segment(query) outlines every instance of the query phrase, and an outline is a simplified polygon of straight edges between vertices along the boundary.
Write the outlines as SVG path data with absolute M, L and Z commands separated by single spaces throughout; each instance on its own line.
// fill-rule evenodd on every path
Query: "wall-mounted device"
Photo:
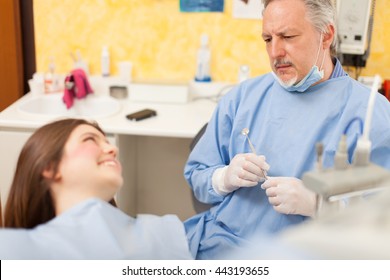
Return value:
M 370 51 L 370 44 L 372 32 L 375 6 L 375 0 L 337 0 L 336 4 L 338 16 L 337 23 L 339 44 L 338 48 L 338 52 L 341 58 L 343 65 L 359 67 L 364 67 Z
M 340 42 L 339 51 L 344 54 L 352 54 L 363 55 L 367 48 L 368 40 L 368 30 L 370 14 L 371 0 L 343 0 L 337 2 L 338 16 L 337 24 Z

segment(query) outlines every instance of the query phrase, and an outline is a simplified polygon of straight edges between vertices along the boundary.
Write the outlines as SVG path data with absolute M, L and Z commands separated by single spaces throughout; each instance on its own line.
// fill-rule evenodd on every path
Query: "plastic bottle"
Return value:
M 200 47 L 197 53 L 197 67 L 195 77 L 195 81 L 206 82 L 210 82 L 211 80 L 210 70 L 211 52 L 208 45 L 209 41 L 208 36 L 207 34 L 203 34 L 201 37 L 200 43 Z
M 238 80 L 239 83 L 244 81 L 250 78 L 250 67 L 247 65 L 241 65 L 239 69 Z
M 48 72 L 45 73 L 44 78 L 44 92 L 46 93 L 50 93 L 58 91 L 59 87 L 59 83 L 57 75 L 55 73 L 55 67 L 54 58 L 52 57 L 51 56 L 50 61 L 48 68 Z
M 101 66 L 102 76 L 105 77 L 109 76 L 110 74 L 110 56 L 107 45 L 102 48 L 101 59 Z

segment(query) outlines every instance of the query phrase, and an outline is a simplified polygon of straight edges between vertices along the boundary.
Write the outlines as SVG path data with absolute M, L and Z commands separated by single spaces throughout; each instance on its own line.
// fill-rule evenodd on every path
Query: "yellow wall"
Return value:
M 133 78 L 140 80 L 154 80 L 187 81 L 193 77 L 195 69 L 196 53 L 199 43 L 199 38 L 202 33 L 209 33 L 212 53 L 212 75 L 215 81 L 236 81 L 239 65 L 248 64 L 251 68 L 252 77 L 269 71 L 268 58 L 261 36 L 261 20 L 232 19 L 232 0 L 225 0 L 225 13 L 179 13 L 179 0 L 57 0 L 33 0 L 37 63 L 37 71 L 41 72 L 46 71 L 50 56 L 54 56 L 58 72 L 65 73 L 71 69 L 72 61 L 70 54 L 78 49 L 89 63 L 91 74 L 100 74 L 100 57 L 102 46 L 109 45 L 111 57 L 111 73 L 117 74 L 117 61 L 128 60 L 134 63 Z M 390 0 L 377 0 L 371 55 L 366 68 L 362 70 L 362 75 L 373 75 L 378 73 L 384 78 L 390 79 L 390 33 L 386 29 L 390 24 Z

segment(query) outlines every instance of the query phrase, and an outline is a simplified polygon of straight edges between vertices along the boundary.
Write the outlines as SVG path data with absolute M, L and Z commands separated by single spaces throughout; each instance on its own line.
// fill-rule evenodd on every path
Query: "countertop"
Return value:
M 136 102 L 129 99 L 118 99 L 121 106 L 120 111 L 111 116 L 95 119 L 106 133 L 111 134 L 118 134 L 148 136 L 176 137 L 181 138 L 190 138 L 194 137 L 204 124 L 208 122 L 216 106 L 215 102 L 209 99 L 200 99 L 181 104 L 150 102 Z M 49 122 L 59 118 L 58 116 L 26 115 L 17 108 L 24 102 L 33 97 L 34 94 L 28 93 L 0 113 L 0 130 L 26 130 L 31 131 Z M 139 121 L 131 121 L 125 118 L 125 115 L 146 108 L 157 110 L 157 116 Z

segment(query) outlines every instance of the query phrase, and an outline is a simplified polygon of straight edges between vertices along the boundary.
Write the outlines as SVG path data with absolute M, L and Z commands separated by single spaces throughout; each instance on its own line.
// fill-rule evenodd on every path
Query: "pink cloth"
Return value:
M 90 85 L 86 75 L 83 69 L 77 69 L 71 70 L 71 74 L 66 77 L 65 80 L 65 86 L 63 100 L 66 105 L 67 109 L 71 108 L 72 107 L 74 102 L 74 98 L 80 99 L 85 97 L 88 93 L 93 93 L 93 90 Z M 73 86 L 69 86 L 69 83 L 73 83 Z

